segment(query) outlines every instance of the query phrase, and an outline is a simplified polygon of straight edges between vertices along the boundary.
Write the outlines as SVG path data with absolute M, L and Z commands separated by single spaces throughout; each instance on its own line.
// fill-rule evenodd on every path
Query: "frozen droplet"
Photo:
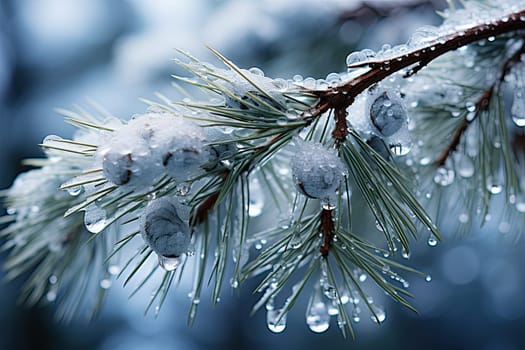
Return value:
M 455 178 L 455 174 L 454 170 L 444 167 L 439 167 L 436 171 L 434 178 L 434 182 L 439 185 L 442 186 L 448 186 L 454 182 Z
M 393 135 L 401 129 L 407 122 L 407 112 L 402 100 L 393 93 L 386 91 L 382 91 L 380 94 L 374 93 L 370 95 L 372 102 L 369 102 L 369 111 L 370 119 L 372 123 L 382 136 L 388 137 Z
M 358 275 L 358 281 L 362 283 L 366 281 L 368 276 L 366 273 L 362 272 Z
M 236 278 L 231 278 L 230 281 L 230 286 L 235 289 L 239 287 L 239 280 Z
M 108 268 L 108 270 L 109 274 L 114 275 L 116 275 L 120 273 L 120 267 L 117 265 L 110 265 Z
M 261 187 L 260 182 L 256 179 L 251 179 L 249 187 L 249 194 L 248 215 L 251 217 L 256 217 L 261 215 L 263 211 L 264 205 L 264 194 Z
M 269 330 L 275 333 L 280 333 L 284 331 L 286 327 L 286 321 L 287 315 L 286 313 L 282 314 L 282 309 L 270 309 L 272 310 L 267 310 L 267 326 Z
M 333 300 L 328 306 L 328 314 L 331 316 L 337 316 L 339 313 L 339 309 L 335 300 Z
M 297 150 L 292 160 L 291 168 L 294 181 L 298 190 L 303 194 L 311 198 L 327 200 L 335 193 L 339 186 L 346 168 L 335 152 L 326 148 L 319 143 L 307 142 L 296 138 Z
M 361 310 L 359 306 L 354 306 L 354 307 L 351 312 L 351 317 L 353 322 L 358 323 L 359 323 L 361 319 L 360 314 L 361 314 Z
M 519 127 L 524 127 L 525 125 L 525 97 L 523 93 L 520 93 L 521 97 L 517 97 L 518 93 L 515 93 L 514 99 L 512 104 L 511 111 L 512 119 L 515 125 Z
M 503 221 L 498 226 L 498 231 L 503 234 L 510 232 L 511 228 L 511 224 L 509 222 Z
M 431 234 L 428 239 L 427 242 L 428 245 L 432 247 L 435 247 L 438 243 L 438 241 L 436 237 L 432 234 Z
M 310 300 L 306 313 L 306 322 L 311 331 L 317 333 L 321 333 L 325 331 L 329 328 L 330 316 L 328 312 L 328 308 L 322 297 L 319 286 L 317 286 Z
M 386 313 L 383 308 L 377 305 L 373 305 L 372 307 L 375 314 L 375 316 L 373 313 L 371 317 L 372 321 L 373 321 L 379 324 L 384 322 L 386 319 Z
M 497 183 L 491 183 L 487 184 L 487 189 L 491 194 L 496 195 L 501 193 L 503 189 L 503 187 L 501 184 Z
M 464 178 L 469 178 L 473 176 L 475 172 L 475 168 L 473 163 L 471 159 L 467 156 L 462 154 L 456 162 L 456 169 L 458 173 L 458 175 Z
M 84 223 L 87 230 L 92 233 L 98 233 L 105 229 L 107 221 L 106 215 L 106 211 L 96 206 L 90 206 L 86 208 L 84 219 Z
M 476 104 L 473 102 L 470 101 L 466 102 L 465 106 L 468 112 L 475 112 L 476 110 Z
M 463 213 L 459 215 L 458 219 L 460 223 L 464 223 L 462 224 L 468 223 L 469 219 L 470 219 L 468 214 L 467 213 Z
M 102 289 L 108 289 L 110 288 L 112 283 L 111 280 L 107 279 L 102 279 L 99 284 Z
M 162 197 L 149 202 L 140 219 L 140 231 L 144 240 L 149 246 L 154 251 L 160 256 L 169 257 L 178 257 L 186 253 L 191 243 L 190 231 L 187 216 L 187 207 L 178 202 L 169 199 L 165 197 Z
M 411 148 L 410 144 L 408 143 L 395 143 L 397 144 L 390 145 L 390 149 L 393 154 L 397 156 L 404 156 L 408 154 L 410 152 Z
M 435 27 L 431 26 L 424 26 L 417 29 L 411 36 L 407 44 L 410 48 L 415 48 L 420 46 L 434 41 L 439 38 L 439 29 Z
M 366 62 L 368 59 L 367 55 L 364 52 L 358 51 L 350 53 L 347 57 L 346 60 L 347 67 L 348 66 L 350 66 L 364 62 Z M 351 70 L 351 68 L 348 69 Z
M 51 275 L 48 280 L 50 285 L 51 283 L 52 285 L 57 283 L 58 281 L 58 279 L 56 275 Z
M 56 300 L 57 294 L 55 290 L 49 290 L 46 294 L 46 298 L 48 302 L 52 302 Z
M 179 265 L 180 261 L 181 260 L 177 257 L 167 257 L 160 255 L 158 255 L 159 264 L 164 270 L 168 271 L 172 271 L 176 270 Z

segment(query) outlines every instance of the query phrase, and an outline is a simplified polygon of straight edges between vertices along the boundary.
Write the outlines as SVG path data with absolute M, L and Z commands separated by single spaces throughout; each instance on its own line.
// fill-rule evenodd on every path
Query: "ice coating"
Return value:
M 183 209 L 179 210 L 174 202 L 164 197 L 150 201 L 141 217 L 140 231 L 144 240 L 154 252 L 160 256 L 169 258 L 178 257 L 187 252 L 190 242 L 190 231 L 187 219 L 184 218 Z
M 184 117 L 167 113 L 149 113 L 136 116 L 127 124 L 114 131 L 110 139 L 99 147 L 97 154 L 101 161 L 104 174 L 109 181 L 119 186 L 138 187 L 146 187 L 152 185 L 156 179 L 167 173 L 178 182 L 183 182 L 188 180 L 199 171 L 201 166 L 209 161 L 210 155 L 204 146 L 205 132 L 197 125 Z
M 309 197 L 320 199 L 327 199 L 334 194 L 339 186 L 346 168 L 337 155 L 334 150 L 329 150 L 319 143 L 307 142 L 300 140 L 296 140 L 297 146 L 297 150 L 292 160 L 292 174 L 296 185 L 300 192 Z

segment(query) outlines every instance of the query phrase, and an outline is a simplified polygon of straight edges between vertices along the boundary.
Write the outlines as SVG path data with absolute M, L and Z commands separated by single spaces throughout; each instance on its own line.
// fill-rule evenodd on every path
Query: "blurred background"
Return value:
M 146 109 L 138 97 L 155 99 L 155 91 L 177 99 L 176 91 L 171 87 L 170 74 L 180 73 L 172 60 L 178 47 L 204 60 L 213 60 L 205 45 L 214 47 L 242 67 L 260 66 L 268 76 L 288 78 L 296 74 L 321 78 L 332 72 L 344 71 L 345 55 L 357 49 L 370 48 L 378 51 L 383 43 L 402 44 L 418 26 L 440 23 L 435 11 L 444 8 L 445 0 L 372 0 L 261 0 L 257 1 L 223 0 L 174 1 L 170 0 L 0 0 L 0 188 L 7 188 L 22 169 L 20 160 L 43 155 L 37 146 L 48 133 L 69 137 L 73 131 L 53 109 L 77 104 L 86 106 L 88 98 L 97 102 L 115 115 L 125 119 Z M 453 349 L 516 350 L 525 348 L 525 260 L 523 240 L 515 246 L 501 241 L 496 228 L 489 224 L 482 230 L 462 239 L 455 238 L 454 232 L 445 232 L 447 240 L 433 249 L 420 242 L 410 263 L 433 276 L 431 283 L 408 276 L 419 316 L 382 297 L 387 310 L 387 321 L 379 327 L 368 318 L 355 325 L 357 340 L 343 339 L 335 324 L 324 334 L 311 334 L 303 320 L 307 297 L 300 301 L 288 318 L 288 327 L 283 334 L 272 334 L 266 327 L 264 312 L 248 316 L 258 297 L 251 294 L 256 282 L 250 282 L 238 291 L 225 290 L 222 300 L 214 310 L 208 302 L 202 301 L 196 322 L 191 329 L 186 326 L 188 288 L 172 291 L 158 319 L 143 315 L 147 294 L 127 300 L 127 292 L 113 287 L 101 316 L 91 323 L 79 318 L 70 324 L 55 323 L 52 306 L 29 308 L 18 305 L 15 300 L 22 281 L 0 284 L 0 349 L 191 349 L 318 349 L 322 347 L 364 349 Z

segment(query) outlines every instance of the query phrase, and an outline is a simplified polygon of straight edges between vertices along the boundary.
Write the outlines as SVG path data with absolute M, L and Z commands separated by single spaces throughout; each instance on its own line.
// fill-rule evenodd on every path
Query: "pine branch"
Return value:
M 471 123 L 479 116 L 481 112 L 489 110 L 490 102 L 492 96 L 495 91 L 499 91 L 502 83 L 504 82 L 505 77 L 514 64 L 520 61 L 521 56 L 525 53 L 525 38 L 520 48 L 507 60 L 505 62 L 500 70 L 499 74 L 492 85 L 481 95 L 476 103 L 476 113 L 470 118 L 465 118 L 453 135 L 449 145 L 435 161 L 436 166 L 443 166 L 448 158 L 456 149 L 460 142 L 463 135 L 466 131 L 470 123 Z
M 315 108 L 314 116 L 320 115 L 330 109 L 342 110 L 351 105 L 359 94 L 378 82 L 399 71 L 409 68 L 408 76 L 416 73 L 436 58 L 467 45 L 481 40 L 514 32 L 525 29 L 525 9 L 524 9 L 488 23 L 472 26 L 441 37 L 413 51 L 394 54 L 386 59 L 365 61 L 350 65 L 349 69 L 367 67 L 368 71 L 344 83 L 325 90 L 313 91 L 320 99 Z

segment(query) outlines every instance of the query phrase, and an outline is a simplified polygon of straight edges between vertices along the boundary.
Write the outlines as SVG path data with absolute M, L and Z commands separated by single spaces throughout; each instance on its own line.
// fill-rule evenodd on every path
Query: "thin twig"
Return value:
M 514 64 L 520 61 L 521 56 L 525 53 L 525 38 L 519 50 L 516 51 L 503 65 L 497 78 L 491 86 L 481 95 L 476 104 L 476 112 L 472 118 L 465 118 L 456 130 L 448 146 L 434 162 L 436 166 L 443 166 L 450 155 L 455 151 L 468 127 L 483 111 L 487 111 L 490 106 L 490 100 L 494 93 L 494 92 L 499 90 L 501 85 L 504 81 L 505 77 Z
M 418 49 L 406 53 L 402 53 L 382 60 L 364 62 L 350 66 L 350 68 L 369 67 L 369 70 L 353 79 L 342 84 L 325 90 L 310 91 L 320 97 L 315 109 L 314 117 L 321 115 L 330 109 L 345 109 L 352 104 L 358 95 L 374 84 L 397 72 L 414 65 L 412 69 L 419 70 L 436 58 L 469 44 L 492 37 L 525 29 L 525 22 L 521 19 L 525 17 L 525 9 L 523 9 L 486 24 L 476 25 L 469 28 L 440 38 Z
M 319 250 L 322 256 L 326 258 L 328 255 L 332 245 L 335 233 L 335 229 L 333 220 L 332 215 L 333 209 L 327 209 L 323 208 L 321 212 L 321 220 L 320 229 L 323 239 L 323 243 L 320 247 Z

